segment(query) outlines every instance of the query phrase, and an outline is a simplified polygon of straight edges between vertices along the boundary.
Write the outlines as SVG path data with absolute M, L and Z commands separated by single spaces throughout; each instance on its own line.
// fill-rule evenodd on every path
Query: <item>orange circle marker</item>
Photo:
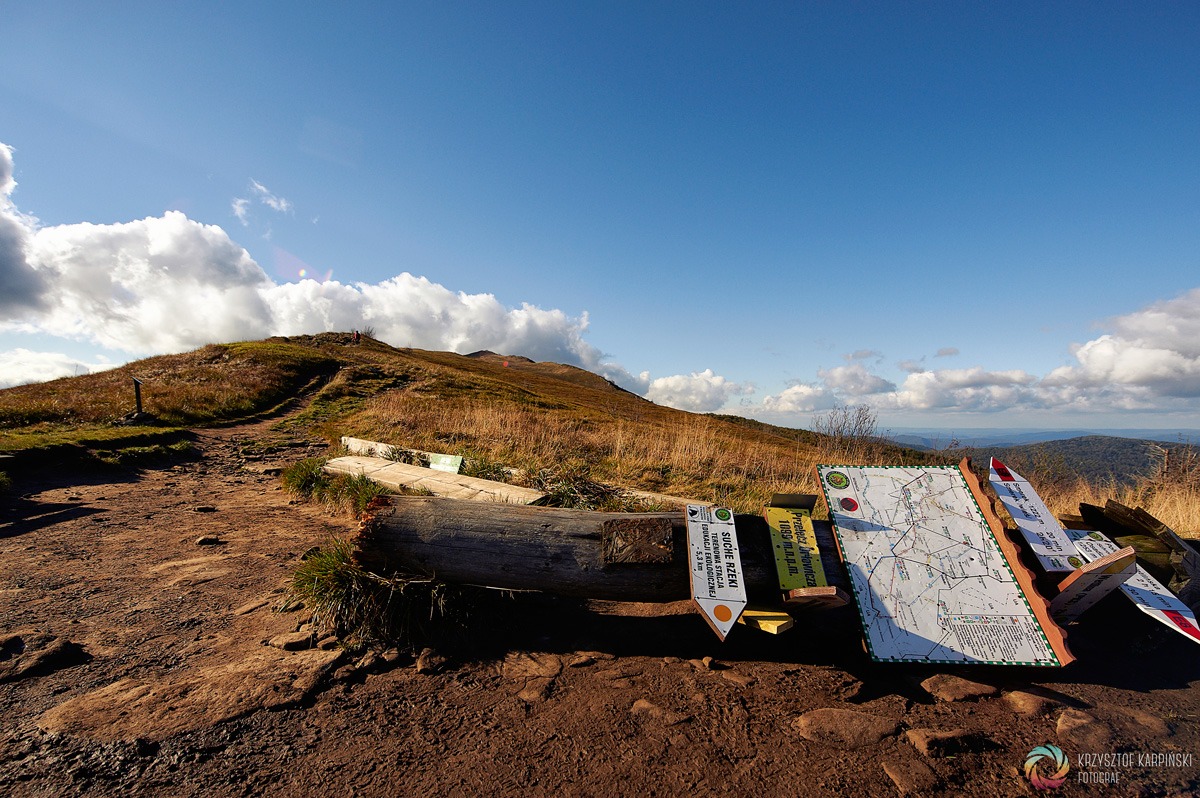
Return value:
M 713 612 L 714 616 L 721 622 L 728 622 L 732 617 L 732 611 L 727 605 L 719 604 L 714 607 Z

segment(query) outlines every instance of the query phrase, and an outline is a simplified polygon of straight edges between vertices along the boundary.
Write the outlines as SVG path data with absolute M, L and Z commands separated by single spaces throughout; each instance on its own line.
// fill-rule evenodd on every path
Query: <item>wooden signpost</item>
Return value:
M 728 508 L 689 504 L 686 509 L 691 590 L 692 599 L 714 632 L 723 641 L 746 607 L 747 598 L 733 514 Z

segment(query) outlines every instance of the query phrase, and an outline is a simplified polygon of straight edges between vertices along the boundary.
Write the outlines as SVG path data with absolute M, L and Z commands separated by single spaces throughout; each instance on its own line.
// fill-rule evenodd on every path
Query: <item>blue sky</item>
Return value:
M 1200 7 L 1193 4 L 734 3 L 110 4 L 44 2 L 0 8 L 0 386 L 224 340 L 372 325 L 388 343 L 467 352 L 482 348 L 583 365 L 657 401 L 691 410 L 734 412 L 799 427 L 835 404 L 870 404 L 887 427 L 1200 427 Z

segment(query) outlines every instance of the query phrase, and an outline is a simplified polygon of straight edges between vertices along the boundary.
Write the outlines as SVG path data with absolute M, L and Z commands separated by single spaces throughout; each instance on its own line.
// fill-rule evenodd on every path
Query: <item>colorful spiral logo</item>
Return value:
M 844 489 L 848 487 L 850 483 L 848 476 L 844 473 L 837 471 L 831 471 L 826 475 L 826 479 L 829 485 L 836 489 Z
M 1069 762 L 1061 749 L 1053 745 L 1047 744 L 1033 748 L 1027 756 L 1024 766 L 1024 771 L 1032 786 L 1041 790 L 1048 790 L 1058 788 L 1065 782 L 1069 767 Z

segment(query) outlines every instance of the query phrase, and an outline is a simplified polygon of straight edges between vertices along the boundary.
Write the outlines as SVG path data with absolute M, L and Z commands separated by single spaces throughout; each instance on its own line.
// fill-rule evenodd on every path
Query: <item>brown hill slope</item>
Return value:
M 168 425 L 197 426 L 251 416 L 294 398 L 311 395 L 311 405 L 284 423 L 288 430 L 319 434 L 332 443 L 343 435 L 369 438 L 405 447 L 463 455 L 475 461 L 531 470 L 571 468 L 618 485 L 719 501 L 752 511 L 774 492 L 814 492 L 813 463 L 837 458 L 837 449 L 815 435 L 731 417 L 694 414 L 654 404 L 578 367 L 480 351 L 470 355 L 392 347 L 369 337 L 354 345 L 350 334 L 328 333 L 205 347 L 194 352 L 139 361 L 107 372 L 0 391 L 0 449 L 19 450 L 79 438 L 116 447 L 137 433 L 113 428 L 111 422 L 128 412 L 132 404 L 131 377 L 142 379 L 146 410 Z M 881 444 L 878 457 L 929 458 Z

